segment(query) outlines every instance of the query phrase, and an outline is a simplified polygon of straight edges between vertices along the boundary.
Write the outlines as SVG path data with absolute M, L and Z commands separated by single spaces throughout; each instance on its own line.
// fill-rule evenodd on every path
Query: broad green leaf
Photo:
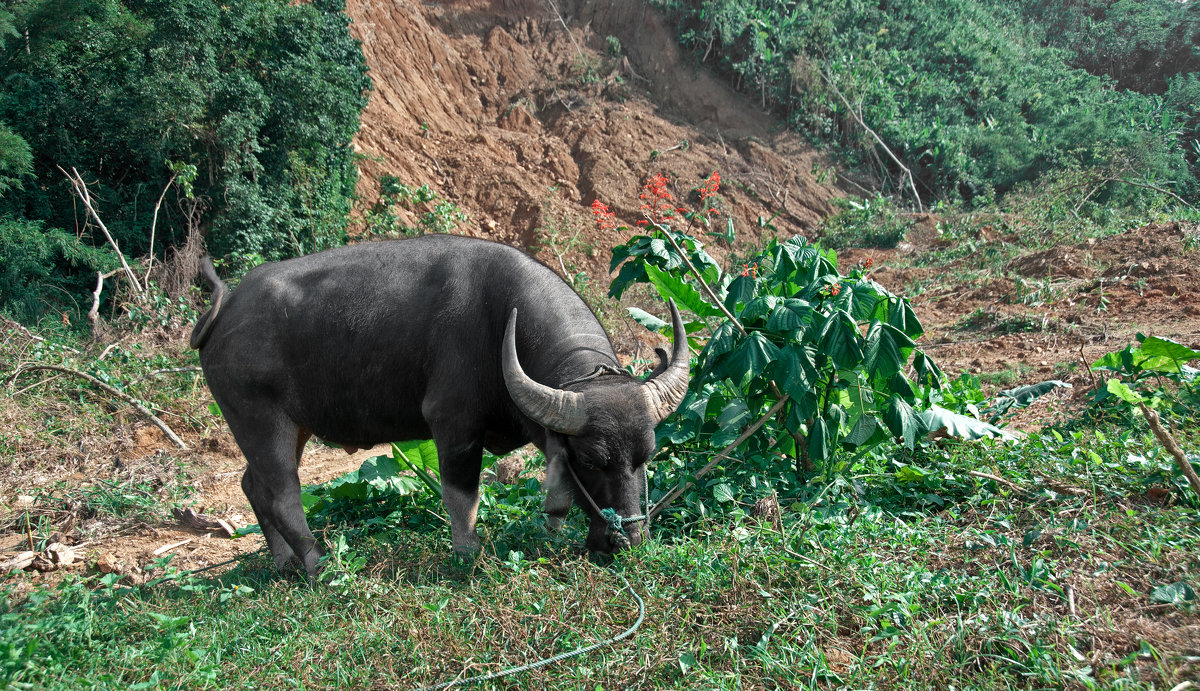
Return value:
M 779 350 L 771 370 L 771 376 L 784 393 L 790 394 L 793 398 L 798 398 L 813 390 L 818 375 L 808 352 L 802 345 L 790 345 Z
M 838 369 L 856 369 L 863 362 L 863 352 L 859 344 L 861 337 L 856 325 L 850 315 L 843 310 L 838 310 L 827 320 L 819 337 L 819 350 L 830 358 Z
M 655 332 L 659 332 L 665 327 L 669 325 L 669 323 L 637 307 L 628 307 L 627 311 L 633 319 L 647 329 Z
M 882 426 L 874 415 L 862 414 L 843 440 L 843 444 L 855 449 L 865 449 L 873 446 L 885 440 L 888 436 L 886 428 Z
M 641 282 L 646 280 L 645 264 L 640 261 L 630 261 L 622 266 L 617 276 L 610 285 L 608 295 L 618 300 L 627 288 L 634 283 Z
M 934 432 L 944 429 L 948 435 L 968 440 L 976 439 L 987 436 L 1008 439 L 1015 439 L 1014 435 L 1000 428 L 977 419 L 949 411 L 935 404 L 928 410 L 922 412 L 921 417 L 929 432 Z
M 817 396 L 812 392 L 808 392 L 799 397 L 793 397 L 787 407 L 788 413 L 786 420 L 786 424 L 789 430 L 798 431 L 806 424 L 808 419 L 815 415 L 818 403 Z
M 840 292 L 828 303 L 833 307 L 845 311 L 857 322 L 867 321 L 871 319 L 880 300 L 879 291 L 872 281 L 866 280 L 843 280 L 840 284 Z
M 924 334 L 923 328 L 919 321 L 908 300 L 898 297 L 888 299 L 887 322 L 902 331 L 909 337 L 914 340 Z
M 782 299 L 776 296 L 770 295 L 761 295 L 750 300 L 745 306 L 739 316 L 741 322 L 744 326 L 748 326 L 753 322 L 772 312 Z
M 1110 378 L 1106 384 L 1106 390 L 1112 394 L 1132 405 L 1136 405 L 1145 402 L 1145 398 L 1133 390 L 1126 384 L 1118 379 Z
M 1193 602 L 1197 599 L 1194 589 L 1188 584 L 1184 582 L 1178 582 L 1167 585 L 1157 586 L 1151 592 L 1150 596 L 1151 600 L 1158 603 L 1173 604 L 1178 605 L 1187 602 Z
M 875 381 L 884 382 L 888 380 L 903 368 L 915 346 L 912 340 L 904 333 L 892 325 L 872 322 L 865 338 L 865 344 L 863 366 Z
M 723 316 L 722 312 L 715 306 L 709 303 L 696 288 L 671 274 L 663 271 L 651 265 L 645 265 L 646 273 L 650 281 L 657 289 L 663 300 L 674 299 L 677 305 L 701 317 L 712 317 Z
M 758 280 L 750 276 L 737 276 L 730 284 L 726 295 L 724 301 L 726 308 L 735 313 L 739 310 L 738 305 L 746 303 L 756 295 L 758 290 Z
M 839 394 L 839 403 L 846 408 L 849 419 L 856 420 L 862 415 L 874 409 L 875 396 L 872 388 L 866 385 L 857 372 L 840 372 L 839 379 L 843 387 Z
M 705 369 L 712 369 L 722 356 L 732 350 L 736 342 L 736 328 L 731 321 L 726 320 L 718 327 L 709 340 L 702 354 L 703 365 Z
M 1145 339 L 1139 350 L 1144 358 L 1139 364 L 1145 369 L 1157 372 L 1179 372 L 1182 365 L 1187 362 L 1200 357 L 1200 351 L 1196 351 L 1172 340 L 1152 336 Z
M 884 411 L 883 421 L 895 438 L 903 441 L 904 446 L 910 449 L 915 448 L 916 443 L 927 431 L 926 424 L 912 407 L 901 396 L 893 396 L 889 401 L 887 407 Z
M 766 326 L 767 330 L 776 333 L 785 334 L 805 328 L 811 322 L 813 309 L 809 303 L 803 300 L 795 298 L 787 298 L 776 304 L 767 321 Z
M 938 389 L 942 388 L 945 376 L 939 366 L 925 353 L 918 349 L 914 349 L 913 366 L 917 381 L 920 385 L 928 385 Z
M 1097 360 L 1091 365 L 1091 369 L 1096 370 L 1130 374 L 1136 374 L 1139 369 L 1135 363 L 1134 355 L 1135 351 L 1132 346 L 1128 346 L 1122 350 L 1108 353 Z
M 732 442 L 741 434 L 743 429 L 750 421 L 750 414 L 745 401 L 739 398 L 728 402 L 717 416 L 716 421 L 719 429 L 712 435 L 711 442 L 715 447 L 720 448 Z
M 413 441 L 392 443 L 393 448 L 402 451 L 410 462 L 417 466 L 434 472 L 438 472 L 438 456 L 435 442 L 431 440 Z
M 721 483 L 713 487 L 713 496 L 716 501 L 726 503 L 734 501 L 734 496 L 732 487 L 726 483 Z
M 828 460 L 831 454 L 828 431 L 824 420 L 816 419 L 808 433 L 808 454 L 810 459 L 815 462 L 822 462 Z
M 732 380 L 738 388 L 745 388 L 752 378 L 756 378 L 766 372 L 767 368 L 779 353 L 779 348 L 768 340 L 761 332 L 751 332 L 746 338 L 742 340 L 727 359 L 721 369 L 722 375 Z
M 426 486 L 438 496 L 442 497 L 442 486 L 438 476 L 436 447 L 430 439 L 425 441 L 392 443 L 393 455 L 396 461 L 402 462 L 409 467 Z

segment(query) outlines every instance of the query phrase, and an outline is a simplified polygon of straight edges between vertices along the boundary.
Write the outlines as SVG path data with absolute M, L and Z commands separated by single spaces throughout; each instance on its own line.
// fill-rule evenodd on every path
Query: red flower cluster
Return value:
M 703 183 L 699 189 L 702 207 L 706 206 L 705 202 L 719 191 L 720 183 L 720 177 L 718 171 L 714 171 L 710 177 Z M 711 214 L 715 215 L 719 213 L 718 208 L 709 208 L 704 211 L 705 214 Z
M 758 278 L 758 263 L 749 263 L 744 265 L 740 274 L 742 276 L 749 276 L 753 278 Z
M 644 202 L 640 208 L 650 220 L 656 223 L 660 223 L 673 214 L 675 207 L 672 201 L 672 195 L 666 188 L 668 180 L 663 174 L 656 174 L 647 180 L 639 197 Z
M 840 294 L 841 288 L 840 284 L 834 284 L 830 286 L 830 295 L 834 297 Z
M 607 205 L 597 199 L 590 205 L 597 224 L 600 230 L 605 231 L 616 228 L 615 214 L 610 209 Z
M 873 258 L 869 257 L 860 261 L 859 264 L 860 268 L 864 271 L 870 270 L 873 265 Z

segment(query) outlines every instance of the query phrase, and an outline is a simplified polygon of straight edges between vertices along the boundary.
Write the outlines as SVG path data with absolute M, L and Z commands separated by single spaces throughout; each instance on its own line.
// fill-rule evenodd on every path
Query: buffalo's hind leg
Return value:
M 289 421 L 230 420 L 231 429 L 247 460 L 248 466 L 242 481 L 243 489 L 254 510 L 278 569 L 282 571 L 302 567 L 310 580 L 315 580 L 317 563 L 322 552 L 307 524 L 303 510 L 297 461 L 309 434 Z

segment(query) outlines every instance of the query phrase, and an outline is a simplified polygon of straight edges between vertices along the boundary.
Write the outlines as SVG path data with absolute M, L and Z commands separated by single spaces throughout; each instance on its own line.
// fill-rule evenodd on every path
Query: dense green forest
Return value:
M 1098 205 L 1143 207 L 1171 194 L 1195 199 L 1200 173 L 1200 5 L 1164 0 L 1145 2 L 1103 0 L 989 3 L 975 0 L 889 1 L 836 0 L 832 2 L 761 0 L 713 0 L 702 3 L 656 0 L 678 21 L 681 41 L 699 56 L 820 144 L 837 146 L 891 192 L 910 202 L 990 202 L 1021 185 L 1084 171 L 1103 187 L 1091 200 Z
M 359 44 L 349 34 L 341 0 L 317 0 L 310 4 L 279 1 L 233 0 L 220 4 L 199 0 L 34 0 L 4 3 L 0 17 L 0 309 L 26 320 L 48 311 L 76 309 L 95 283 L 95 270 L 109 270 L 118 264 L 113 248 L 89 220 L 65 173 L 75 169 L 87 185 L 99 214 L 123 253 L 132 258 L 181 248 L 193 232 L 213 254 L 243 262 L 292 256 L 343 243 L 356 173 L 350 145 L 370 85 Z

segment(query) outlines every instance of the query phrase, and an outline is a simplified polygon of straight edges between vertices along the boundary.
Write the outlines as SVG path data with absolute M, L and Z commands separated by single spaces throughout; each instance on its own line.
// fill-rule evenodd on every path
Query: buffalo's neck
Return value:
M 592 374 L 598 366 L 621 367 L 608 338 L 590 314 L 591 324 L 583 320 L 572 323 L 568 321 L 559 331 L 562 335 L 552 343 L 548 343 L 542 351 L 544 359 L 539 368 L 542 372 L 541 384 L 557 387 Z

